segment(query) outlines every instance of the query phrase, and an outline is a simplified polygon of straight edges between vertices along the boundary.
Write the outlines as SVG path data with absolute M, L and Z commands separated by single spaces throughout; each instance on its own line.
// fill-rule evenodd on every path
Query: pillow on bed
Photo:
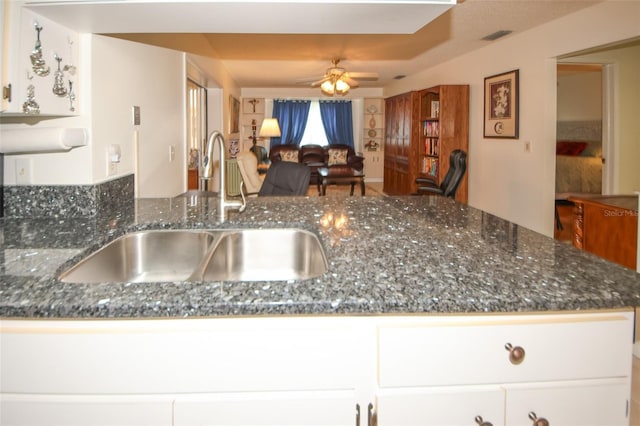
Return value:
M 588 142 L 568 141 L 557 141 L 556 146 L 556 155 L 578 156 L 583 152 L 588 145 Z

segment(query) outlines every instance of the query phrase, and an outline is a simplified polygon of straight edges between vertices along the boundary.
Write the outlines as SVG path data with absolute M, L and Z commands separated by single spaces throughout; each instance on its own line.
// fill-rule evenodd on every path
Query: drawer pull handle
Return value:
M 360 426 L 360 405 L 358 404 L 356 404 L 356 426 Z
M 550 426 L 550 424 L 548 420 L 544 418 L 538 418 L 536 414 L 533 412 L 528 413 L 529 420 L 530 418 L 533 422 L 532 426 Z
M 517 365 L 523 362 L 525 357 L 525 351 L 522 347 L 518 346 L 513 347 L 511 343 L 506 343 L 505 348 L 509 353 L 509 360 L 512 364 Z
M 481 416 L 476 416 L 475 418 L 475 422 L 480 426 L 492 426 L 494 425 L 490 422 L 485 422 Z

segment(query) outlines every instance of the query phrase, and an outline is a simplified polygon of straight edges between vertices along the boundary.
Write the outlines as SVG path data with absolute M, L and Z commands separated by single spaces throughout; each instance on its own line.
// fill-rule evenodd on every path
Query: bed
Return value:
M 572 195 L 602 194 L 602 156 L 601 121 L 593 122 L 559 122 L 557 131 L 558 139 L 556 145 L 556 200 L 565 200 Z

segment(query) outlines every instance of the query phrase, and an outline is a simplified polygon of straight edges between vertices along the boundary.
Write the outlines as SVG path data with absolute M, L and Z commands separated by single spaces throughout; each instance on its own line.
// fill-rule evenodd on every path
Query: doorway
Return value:
M 187 190 L 198 190 L 199 162 L 199 155 L 202 151 L 208 132 L 207 126 L 208 108 L 207 90 L 193 80 L 187 79 Z
M 557 110 L 556 133 L 555 226 L 554 235 L 557 240 L 571 241 L 573 237 L 573 203 L 568 199 L 572 196 L 584 196 L 601 195 L 603 191 L 603 166 L 604 162 L 603 149 L 605 141 L 603 137 L 603 115 L 606 110 L 604 102 L 603 64 L 570 63 L 557 63 Z

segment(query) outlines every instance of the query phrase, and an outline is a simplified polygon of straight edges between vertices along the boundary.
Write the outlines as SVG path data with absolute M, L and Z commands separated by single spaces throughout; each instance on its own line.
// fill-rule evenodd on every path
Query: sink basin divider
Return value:
M 188 281 L 203 281 L 205 271 L 215 251 L 219 245 L 222 240 L 225 236 L 233 233 L 234 232 L 225 231 L 212 234 L 214 238 L 207 250 L 207 254 L 200 262 L 196 267 L 193 272 L 188 279 Z

